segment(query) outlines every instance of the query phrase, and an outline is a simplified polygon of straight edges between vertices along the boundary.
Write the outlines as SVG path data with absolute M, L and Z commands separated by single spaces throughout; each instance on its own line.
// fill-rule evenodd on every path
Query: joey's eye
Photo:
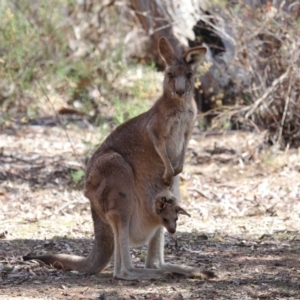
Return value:
M 176 217 L 175 222 L 177 222 L 178 218 L 179 217 Z
M 192 73 L 188 73 L 187 72 L 186 77 L 190 79 L 191 77 L 192 79 L 193 74 Z
M 168 220 L 165 218 L 163 218 L 163 221 L 164 223 L 168 223 Z
M 168 74 L 167 74 L 169 78 L 174 78 L 174 75 L 173 74 L 169 72 Z

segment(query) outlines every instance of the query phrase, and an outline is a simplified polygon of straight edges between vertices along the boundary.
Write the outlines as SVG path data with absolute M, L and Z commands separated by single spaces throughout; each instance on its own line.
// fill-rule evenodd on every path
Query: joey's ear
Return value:
M 192 216 L 184 210 L 184 209 L 179 206 L 175 206 L 177 207 L 175 208 L 178 215 L 179 214 L 186 215 L 190 217 Z
M 176 56 L 172 46 L 171 45 L 165 37 L 161 37 L 158 43 L 158 49 L 161 56 L 165 62 L 167 66 L 171 65 L 176 60 Z
M 159 197 L 156 201 L 155 205 L 156 211 L 156 212 L 158 215 L 161 214 L 164 209 L 165 209 L 166 205 L 166 198 L 164 197 Z
M 200 47 L 195 47 L 187 50 L 183 55 L 183 57 L 186 63 L 193 66 L 193 67 L 196 66 L 201 63 L 201 62 L 204 58 L 207 51 L 208 50 L 204 47 L 202 47 L 198 46 Z

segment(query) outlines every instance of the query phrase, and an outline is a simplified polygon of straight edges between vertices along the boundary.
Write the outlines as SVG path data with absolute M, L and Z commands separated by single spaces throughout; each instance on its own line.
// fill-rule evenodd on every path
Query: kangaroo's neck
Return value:
M 179 97 L 173 96 L 166 92 L 164 92 L 157 102 L 162 103 L 163 103 L 163 106 L 168 108 L 169 110 L 184 111 L 189 110 L 190 108 L 195 106 L 195 102 L 192 94 L 188 94 L 183 97 Z

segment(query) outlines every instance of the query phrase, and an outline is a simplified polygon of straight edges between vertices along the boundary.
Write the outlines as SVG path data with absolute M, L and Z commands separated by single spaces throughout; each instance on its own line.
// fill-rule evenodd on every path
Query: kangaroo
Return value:
M 178 214 L 181 214 L 186 215 L 190 217 L 190 213 L 189 215 L 184 209 L 177 205 L 177 199 L 168 190 L 166 195 L 164 190 L 160 195 L 157 196 L 155 203 L 155 210 L 157 214 L 159 217 L 161 225 L 163 225 L 169 233 L 174 234 L 176 231 L 176 223 L 178 219 Z
M 193 76 L 197 66 L 205 56 L 206 48 L 198 46 L 187 50 L 180 57 L 176 55 L 174 50 L 166 38 L 162 37 L 158 44 L 158 50 L 166 65 L 163 87 L 163 94 L 148 111 L 122 124 L 111 133 L 94 153 L 87 164 L 85 180 L 85 195 L 90 201 L 95 237 L 93 248 L 88 257 L 60 254 L 44 256 L 24 256 L 25 260 L 38 259 L 47 264 L 58 265 L 68 269 L 90 274 L 100 272 L 108 265 L 114 253 L 114 267 L 113 276 L 118 279 L 130 280 L 163 278 L 167 273 L 178 273 L 190 277 L 209 278 L 214 277 L 214 273 L 183 265 L 169 264 L 164 262 L 164 226 L 170 232 L 175 231 L 177 214 L 184 211 L 177 207 L 176 201 L 162 201 L 164 191 L 168 190 L 178 194 L 179 186 L 178 174 L 182 171 L 186 149 L 195 122 L 197 111 L 193 95 L 194 80 Z M 144 269 L 133 268 L 130 252 L 130 245 L 140 245 L 147 244 L 147 255 Z M 164 220 L 170 221 L 170 216 L 175 217 L 170 224 L 166 224 Z M 152 213 L 155 206 L 156 214 Z M 164 218 L 167 214 L 169 219 Z M 173 210 L 173 215 L 169 213 Z

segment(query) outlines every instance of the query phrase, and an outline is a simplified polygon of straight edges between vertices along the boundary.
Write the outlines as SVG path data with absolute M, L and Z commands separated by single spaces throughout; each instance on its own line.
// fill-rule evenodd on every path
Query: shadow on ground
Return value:
M 36 253 L 55 252 L 72 253 L 86 256 L 91 247 L 93 241 L 89 239 L 73 239 L 62 237 L 56 237 L 51 240 L 31 240 L 27 239 L 1 240 L 1 282 L 0 295 L 15 297 L 22 295 L 23 297 L 37 295 L 43 299 L 204 299 L 291 299 L 300 296 L 299 271 L 300 264 L 299 259 L 300 241 L 296 239 L 288 239 L 282 242 L 272 236 L 259 240 L 243 240 L 239 237 L 232 236 L 217 241 L 210 237 L 206 240 L 186 232 L 177 233 L 181 238 L 174 239 L 167 236 L 165 250 L 166 261 L 186 264 L 212 270 L 217 273 L 218 278 L 208 281 L 203 281 L 168 275 L 163 280 L 139 281 L 120 281 L 112 278 L 112 264 L 102 273 L 95 275 L 86 275 L 64 270 L 58 270 L 45 266 L 41 266 L 35 262 L 23 262 L 20 256 L 26 254 L 33 248 Z M 145 256 L 145 247 L 131 249 L 133 260 L 137 267 L 142 267 Z M 184 242 L 189 238 L 189 243 Z M 230 242 L 225 240 L 230 238 Z

